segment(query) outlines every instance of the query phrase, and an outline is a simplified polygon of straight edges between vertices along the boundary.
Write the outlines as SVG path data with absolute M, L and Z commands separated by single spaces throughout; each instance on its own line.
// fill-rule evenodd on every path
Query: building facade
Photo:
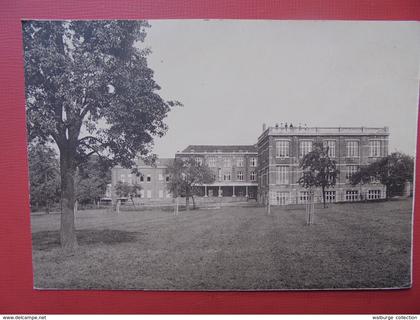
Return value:
M 168 166 L 173 162 L 173 158 L 162 158 L 156 160 L 155 165 L 152 166 L 144 163 L 145 162 L 138 158 L 136 165 L 139 175 L 132 173 L 132 169 L 129 169 L 117 166 L 112 169 L 111 176 L 112 194 L 113 202 L 118 196 L 115 192 L 115 187 L 118 182 L 121 182 L 130 184 L 137 184 L 141 186 L 141 190 L 139 192 L 138 197 L 134 197 L 136 201 L 161 201 L 170 200 L 172 197 L 167 187 L 169 180 L 169 176 L 167 170 Z
M 258 140 L 258 159 L 259 163 L 258 172 L 258 199 L 260 203 L 275 205 L 281 205 L 305 203 L 308 198 L 308 190 L 301 188 L 297 182 L 303 173 L 299 166 L 301 159 L 312 150 L 314 143 L 319 142 L 329 147 L 329 157 L 335 161 L 340 172 L 335 187 L 326 189 L 326 202 L 335 202 L 382 199 L 386 197 L 386 190 L 385 186 L 376 181 L 364 185 L 352 186 L 349 182 L 349 177 L 361 167 L 388 155 L 388 143 L 389 131 L 387 127 L 380 128 L 353 127 L 349 128 L 335 127 L 322 128 L 314 127 L 263 127 L 263 132 Z M 322 196 L 318 189 L 315 193 L 315 202 L 321 202 Z
M 182 158 L 193 157 L 197 163 L 205 163 L 209 166 L 213 173 L 215 182 L 201 186 L 201 196 L 208 197 L 243 197 L 252 199 L 256 199 L 257 195 L 258 165 L 258 153 L 256 145 L 191 145 L 174 156 L 177 158 Z
M 318 142 L 329 147 L 329 157 L 335 161 L 340 172 L 334 187 L 326 189 L 326 202 L 339 202 L 382 199 L 386 198 L 386 187 L 375 180 L 367 184 L 352 186 L 348 178 L 360 168 L 388 155 L 388 147 L 389 131 L 387 127 L 378 128 L 356 127 L 292 127 L 277 125 L 273 127 L 264 127 L 256 145 L 190 145 L 182 151 L 176 153 L 175 158 L 194 158 L 197 163 L 209 165 L 215 178 L 213 183 L 200 186 L 200 196 L 207 198 L 212 197 L 223 197 L 257 199 L 260 204 L 282 205 L 307 203 L 308 190 L 298 185 L 298 181 L 303 173 L 299 166 L 300 162 L 305 155 L 312 150 L 314 144 Z M 169 201 L 173 198 L 168 189 L 170 178 L 167 167 L 175 160 L 171 158 L 157 159 L 155 166 L 148 165 L 139 159 L 136 166 L 141 175 L 132 174 L 132 170 L 116 166 L 112 170 L 112 199 L 116 200 L 115 186 L 119 181 L 131 184 L 136 183 L 142 187 L 136 201 Z M 322 195 L 320 190 L 315 190 L 315 202 L 322 202 Z

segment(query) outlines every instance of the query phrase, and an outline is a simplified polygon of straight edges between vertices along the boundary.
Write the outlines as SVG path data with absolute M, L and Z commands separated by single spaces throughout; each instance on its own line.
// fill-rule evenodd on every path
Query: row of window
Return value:
M 223 173 L 221 169 L 219 169 L 219 181 L 230 181 L 232 180 L 232 176 L 230 171 L 226 171 L 224 172 Z M 124 183 L 126 183 L 126 182 L 130 184 L 134 182 L 132 175 L 130 174 L 124 175 L 126 174 L 122 174 L 121 173 L 119 182 L 120 181 Z M 137 182 L 141 183 L 142 182 L 146 182 L 151 183 L 152 179 L 150 175 L 145 176 L 147 177 L 143 176 L 137 177 Z M 240 181 L 244 181 L 245 176 L 243 171 L 238 171 L 236 174 L 236 180 Z M 249 180 L 252 181 L 256 181 L 256 173 L 255 171 L 251 171 L 249 175 Z M 162 174 L 158 174 L 158 179 L 159 181 L 163 181 L 164 179 Z M 167 176 L 165 178 L 166 182 L 169 182 L 170 178 L 171 177 Z M 216 175 L 214 178 L 215 178 L 216 181 Z
M 290 167 L 288 166 L 277 166 L 276 169 L 275 183 L 281 185 L 285 184 L 289 184 L 290 171 Z M 351 176 L 355 174 L 358 170 L 360 168 L 356 165 L 348 165 L 346 169 L 346 179 L 349 180 Z M 375 184 L 378 180 L 372 178 L 371 182 Z
M 290 157 L 290 140 L 276 140 L 276 157 L 282 158 L 286 158 Z M 346 143 L 346 157 L 359 157 L 360 152 L 359 140 L 347 140 Z M 381 140 L 369 140 L 369 157 L 380 157 L 382 153 L 381 152 Z M 299 157 L 303 157 L 308 153 L 312 151 L 313 141 L 311 140 L 303 140 L 299 142 Z M 328 155 L 331 159 L 336 157 L 336 140 L 323 140 L 324 147 L 328 147 Z
M 151 175 L 142 176 L 144 175 L 142 175 L 138 177 L 134 176 L 134 178 L 132 174 L 126 174 L 128 175 L 122 174 L 120 176 L 120 181 L 124 183 L 126 182 L 130 184 L 137 180 L 138 183 L 145 182 L 151 183 L 152 179 Z M 158 181 L 164 181 L 169 182 L 170 178 L 167 174 L 164 178 L 164 175 L 162 174 L 158 174 Z
M 231 181 L 231 172 L 229 171 L 223 171 L 220 169 L 219 168 L 218 176 L 218 180 L 221 181 Z M 244 172 L 240 171 L 239 170 L 236 174 L 236 179 L 239 181 L 244 181 Z M 249 180 L 252 181 L 256 181 L 256 173 L 255 171 L 251 171 L 249 176 Z M 215 179 L 217 178 L 215 177 L 214 177 Z
M 363 196 L 361 193 L 359 196 L 359 191 L 357 190 L 347 190 L 345 196 L 346 201 L 356 201 L 363 200 Z M 382 194 L 381 190 L 368 190 L 367 194 L 366 195 L 367 200 L 371 200 L 380 199 Z
M 230 157 L 225 157 L 222 159 L 223 167 L 228 168 L 232 167 L 233 159 Z M 210 157 L 208 158 L 207 159 L 207 165 L 210 167 L 217 167 L 217 158 L 215 157 Z M 236 162 L 235 160 L 236 167 L 244 167 L 245 162 L 245 158 L 239 157 L 241 158 L 236 158 Z M 257 158 L 252 156 L 249 160 L 249 166 L 252 167 L 257 167 Z M 203 163 L 203 158 L 199 157 L 195 157 L 195 161 L 197 165 L 202 165 Z
M 290 199 L 290 192 L 279 191 L 271 193 L 271 203 L 275 205 L 284 205 L 292 203 L 292 199 Z M 345 195 L 345 201 L 356 201 L 363 200 L 359 195 L 359 190 L 346 190 Z M 367 195 L 366 193 L 367 200 L 373 200 L 381 198 L 381 190 L 368 190 Z M 297 202 L 301 204 L 307 203 L 310 196 L 308 191 L 300 191 Z M 336 202 L 336 191 L 326 191 L 325 195 L 326 199 L 326 202 Z

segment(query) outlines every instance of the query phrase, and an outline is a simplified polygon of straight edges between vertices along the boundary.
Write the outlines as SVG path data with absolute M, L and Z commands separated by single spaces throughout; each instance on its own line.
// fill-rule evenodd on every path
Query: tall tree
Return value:
M 413 182 L 414 166 L 414 159 L 410 156 L 399 152 L 395 152 L 368 165 L 360 167 L 358 171 L 350 177 L 350 182 L 352 185 L 363 184 L 372 182 L 372 180 L 377 181 L 386 186 L 386 194 L 387 198 L 396 195 L 401 195 L 404 190 L 406 182 Z
M 59 202 L 60 196 L 59 164 L 58 162 L 57 155 L 53 148 L 35 141 L 29 145 L 28 151 L 29 157 L 30 191 L 30 201 L 32 210 L 37 209 L 40 207 L 44 207 L 47 213 L 49 213 L 51 204 Z
M 25 67 L 27 128 L 29 140 L 36 139 L 56 143 L 60 152 L 60 170 L 62 207 L 60 240 L 63 248 L 72 249 L 77 245 L 74 222 L 74 213 L 75 191 L 74 184 L 76 167 L 92 154 L 97 154 L 101 160 L 109 165 L 118 163 L 130 168 L 136 155 L 145 156 L 149 154 L 153 145 L 153 136 L 163 136 L 167 129 L 164 120 L 171 107 L 180 103 L 162 99 L 157 92 L 160 88 L 153 79 L 153 71 L 147 66 L 147 57 L 151 50 L 140 47 L 146 36 L 146 30 L 149 26 L 146 21 L 23 21 L 23 30 Z
M 186 210 L 189 210 L 189 199 L 193 198 L 193 207 L 195 207 L 194 195 L 198 195 L 198 188 L 204 184 L 214 183 L 215 178 L 213 173 L 207 164 L 198 162 L 194 157 L 188 157 L 184 159 L 175 158 L 174 162 L 168 167 L 168 172 L 170 176 L 170 179 L 168 187 L 174 197 L 182 196 L 186 198 Z
M 306 188 L 317 187 L 321 187 L 324 209 L 326 206 L 326 201 L 325 192 L 327 188 L 335 186 L 337 177 L 339 170 L 337 169 L 336 162 L 329 157 L 329 148 L 321 143 L 314 143 L 313 150 L 305 155 L 300 162 L 300 167 L 303 171 L 303 176 L 297 181 L 300 185 Z

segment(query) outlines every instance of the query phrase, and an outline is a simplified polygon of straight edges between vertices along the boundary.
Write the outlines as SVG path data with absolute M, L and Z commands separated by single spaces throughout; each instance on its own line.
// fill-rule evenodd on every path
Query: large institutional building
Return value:
M 259 160 L 258 173 L 259 179 L 258 192 L 260 201 L 264 203 L 269 199 L 271 204 L 278 205 L 305 203 L 308 197 L 308 191 L 300 186 L 297 182 L 303 173 L 299 166 L 301 159 L 312 150 L 314 143 L 321 143 L 328 148 L 330 158 L 336 161 L 337 167 L 340 172 L 335 187 L 326 190 L 326 201 L 331 202 L 356 201 L 364 199 L 369 200 L 386 198 L 386 190 L 384 185 L 374 181 L 368 184 L 353 186 L 349 183 L 349 177 L 361 167 L 388 155 L 388 140 L 389 132 L 388 128 L 344 127 L 313 128 L 301 127 L 277 127 L 263 128 L 263 132 L 258 139 L 258 150 Z M 320 202 L 322 196 L 319 191 L 315 193 L 315 200 Z
M 326 198 L 328 202 L 337 202 L 381 199 L 386 197 L 386 187 L 375 180 L 368 184 L 353 186 L 349 183 L 349 177 L 361 167 L 388 155 L 388 143 L 389 131 L 387 127 L 378 128 L 356 127 L 330 127 L 326 128 L 281 126 L 267 127 L 263 124 L 263 131 L 255 145 L 190 145 L 181 152 L 176 153 L 175 158 L 188 158 L 193 157 L 197 163 L 206 163 L 211 169 L 215 178 L 213 183 L 200 186 L 201 192 L 200 196 L 207 198 L 214 197 L 254 199 L 261 203 L 269 203 L 273 205 L 283 205 L 305 203 L 308 198 L 308 191 L 296 183 L 302 174 L 299 164 L 302 158 L 312 150 L 314 143 L 322 143 L 329 148 L 329 157 L 335 161 L 340 172 L 335 187 L 327 189 Z M 136 164 L 141 174 L 137 176 L 131 173 L 131 169 L 116 167 L 112 169 L 112 190 L 118 181 L 130 183 L 136 182 L 142 186 L 139 199 L 143 201 L 169 201 L 172 197 L 167 187 L 170 177 L 167 171 L 168 166 L 174 159 L 158 159 L 155 166 L 149 166 L 140 161 Z M 320 202 L 322 198 L 320 192 L 315 192 L 315 201 Z

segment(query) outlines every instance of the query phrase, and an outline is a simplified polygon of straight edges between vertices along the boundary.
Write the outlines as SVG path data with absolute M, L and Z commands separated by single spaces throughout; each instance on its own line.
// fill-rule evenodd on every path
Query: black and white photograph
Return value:
M 196 20 L 22 20 L 25 86 L 33 271 L 33 286 L 37 289 L 60 289 L 218 291 L 409 289 L 412 285 L 412 226 L 420 64 L 420 23 L 411 21 Z

